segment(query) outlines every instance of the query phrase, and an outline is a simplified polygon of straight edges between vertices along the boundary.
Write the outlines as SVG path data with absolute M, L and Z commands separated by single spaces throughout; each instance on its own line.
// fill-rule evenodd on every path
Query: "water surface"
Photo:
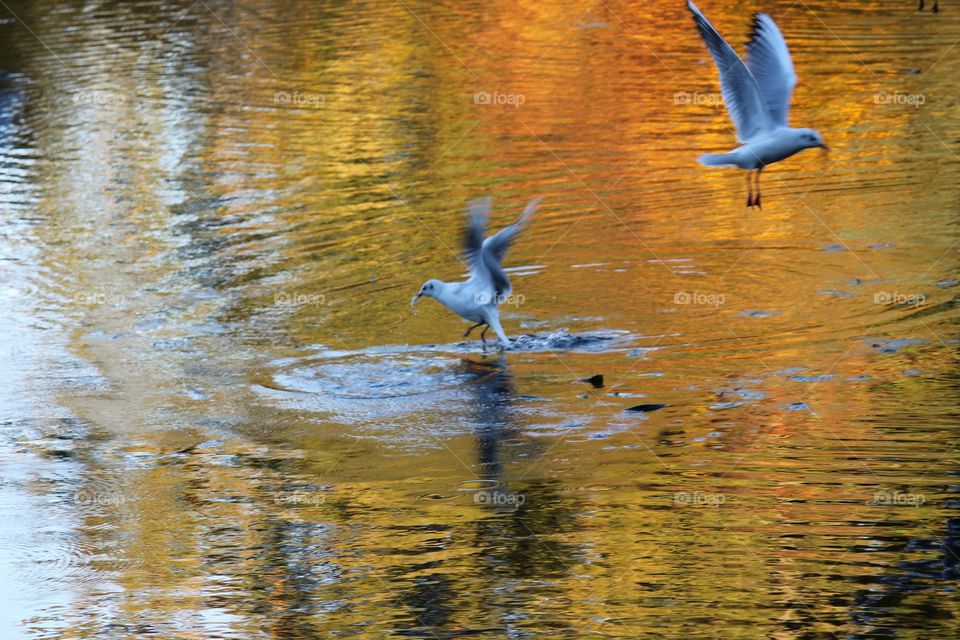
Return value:
M 10 2 L 0 16 L 0 355 L 0 556 L 4 638 L 182 638 L 955 637 L 960 520 L 957 516 L 957 249 L 960 21 L 948 2 L 936 17 L 905 2 L 700 3 L 732 44 L 746 40 L 751 11 L 768 10 L 786 34 L 800 78 L 791 118 L 824 133 L 832 153 L 805 152 L 764 172 L 764 210 L 746 210 L 743 174 L 699 168 L 696 155 L 730 148 L 733 130 L 717 99 L 716 73 L 681 3 L 151 2 Z M 460 337 L 466 325 L 428 300 L 412 315 L 407 302 L 427 277 L 456 279 L 465 202 L 493 195 L 493 225 L 505 225 L 538 193 L 545 203 L 509 257 L 516 297 L 505 309 L 505 329 L 521 343 L 503 355 Z M 580 381 L 600 373 L 602 388 Z

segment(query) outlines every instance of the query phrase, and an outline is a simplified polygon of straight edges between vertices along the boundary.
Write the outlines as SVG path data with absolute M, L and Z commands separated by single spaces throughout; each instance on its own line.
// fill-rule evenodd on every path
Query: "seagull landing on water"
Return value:
M 491 200 L 486 198 L 473 201 L 468 205 L 468 224 L 463 255 L 469 269 L 469 277 L 465 282 L 449 283 L 434 279 L 427 280 L 411 301 L 411 307 L 423 296 L 433 298 L 458 315 L 474 324 L 467 329 L 462 337 L 467 337 L 473 329 L 483 326 L 480 339 L 485 343 L 485 332 L 492 327 L 503 347 L 509 347 L 509 341 L 500 324 L 498 306 L 511 293 L 511 284 L 501 265 L 505 254 L 539 204 L 539 198 L 530 201 L 518 220 L 513 224 L 484 239 L 484 235 L 491 207 Z
M 788 127 L 787 117 L 791 95 L 797 79 L 786 43 L 775 23 L 767 14 L 759 13 L 754 16 L 752 31 L 746 50 L 747 64 L 742 60 L 694 4 L 687 0 L 687 7 L 691 12 L 699 32 L 719 70 L 721 90 L 728 112 L 735 125 L 740 146 L 726 154 L 707 154 L 699 158 L 700 163 L 709 166 L 735 166 L 747 170 L 748 207 L 760 206 L 760 174 L 766 165 L 785 159 L 804 149 L 818 147 L 828 149 L 820 134 L 813 129 Z M 750 175 L 755 171 L 756 197 Z

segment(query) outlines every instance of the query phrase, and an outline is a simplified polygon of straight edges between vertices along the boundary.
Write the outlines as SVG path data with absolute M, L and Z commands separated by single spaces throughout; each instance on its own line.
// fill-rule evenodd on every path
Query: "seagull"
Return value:
M 463 256 L 469 269 L 469 278 L 464 282 L 449 283 L 434 279 L 427 280 L 410 302 L 412 308 L 421 297 L 431 297 L 458 315 L 472 323 L 463 335 L 465 339 L 472 330 L 482 326 L 481 341 L 486 344 L 485 333 L 491 327 L 497 335 L 503 348 L 509 347 L 509 340 L 500 325 L 498 305 L 509 296 L 512 288 L 507 275 L 502 267 L 503 258 L 514 240 L 525 226 L 540 202 L 540 198 L 532 199 L 515 223 L 486 238 L 484 236 L 491 207 L 491 198 L 484 198 L 469 202 L 468 208 L 468 226 L 464 244 Z
M 734 166 L 747 170 L 748 207 L 760 207 L 760 174 L 766 165 L 785 159 L 804 149 L 818 147 L 828 149 L 818 131 L 808 128 L 794 128 L 787 125 L 790 98 L 797 79 L 785 40 L 771 17 L 761 12 L 754 16 L 750 39 L 746 47 L 746 65 L 691 0 L 686 1 L 698 30 L 719 70 L 721 90 L 725 104 L 736 129 L 740 146 L 727 153 L 701 155 L 698 162 L 707 166 Z M 755 171 L 756 193 L 755 199 L 750 174 Z

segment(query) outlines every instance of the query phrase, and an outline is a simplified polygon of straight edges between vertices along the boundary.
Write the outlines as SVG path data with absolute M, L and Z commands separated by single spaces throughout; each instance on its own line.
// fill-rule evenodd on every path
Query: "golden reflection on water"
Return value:
M 694 158 L 734 144 L 712 68 L 681 4 L 535 3 L 485 5 L 261 3 L 134 4 L 16 3 L 3 31 L 0 137 L 4 312 L 4 416 L 1 561 L 19 588 L 9 592 L 11 633 L 47 638 L 162 637 L 670 637 L 951 637 L 956 614 L 955 424 L 957 127 L 956 20 L 892 2 L 757 5 L 722 1 L 701 7 L 733 44 L 746 39 L 751 11 L 765 9 L 782 25 L 800 77 L 791 118 L 822 131 L 834 152 L 801 154 L 764 172 L 764 211 L 744 210 L 743 175 L 700 168 Z M 505 311 L 507 332 L 606 336 L 584 347 L 481 354 L 474 343 L 457 344 L 463 324 L 434 304 L 410 316 L 408 298 L 426 277 L 456 278 L 464 203 L 487 193 L 495 197 L 494 225 L 511 222 L 529 197 L 544 194 L 544 207 L 508 258 L 522 303 Z M 925 96 L 921 107 L 884 102 L 889 95 Z M 622 411 L 641 402 L 669 405 L 648 415 Z M 607 386 L 594 390 L 577 380 L 599 373 Z

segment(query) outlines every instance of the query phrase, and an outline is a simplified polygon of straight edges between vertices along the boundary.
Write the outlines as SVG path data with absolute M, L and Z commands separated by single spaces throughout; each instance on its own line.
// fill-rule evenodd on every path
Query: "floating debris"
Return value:
M 584 382 L 589 384 L 595 388 L 603 388 L 604 384 L 604 376 L 601 374 L 597 374 L 587 378 L 580 379 L 580 382 Z
M 651 403 L 646 404 L 641 404 L 630 407 L 624 410 L 628 412 L 642 413 L 646 413 L 658 410 L 669 406 L 665 404 Z

